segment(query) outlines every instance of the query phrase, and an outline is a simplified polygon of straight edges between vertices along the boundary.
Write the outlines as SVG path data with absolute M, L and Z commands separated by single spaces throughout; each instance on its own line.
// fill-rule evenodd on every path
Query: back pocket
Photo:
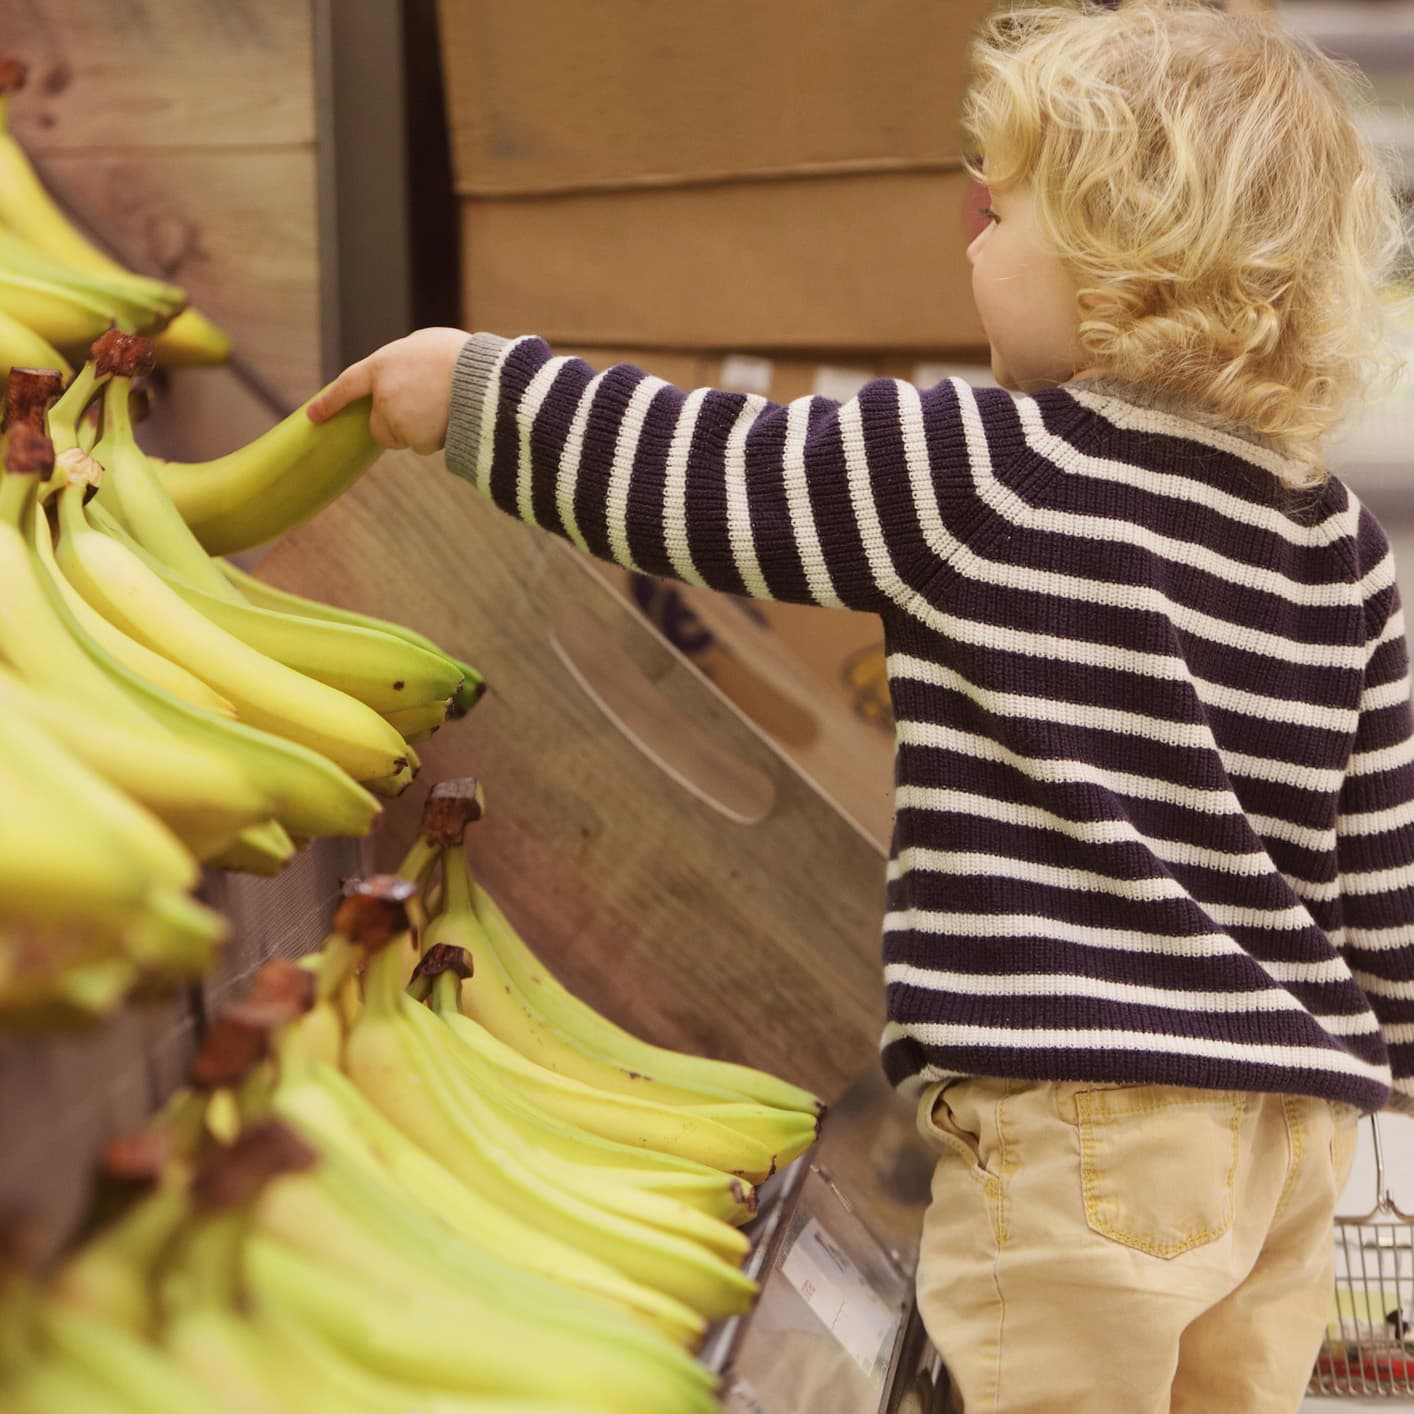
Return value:
M 1240 1126 L 1246 1100 L 1242 1093 L 1156 1085 L 1080 1090 L 1073 1097 L 1080 1142 L 1084 1206 L 1088 1225 L 1098 1235 L 1159 1258 L 1169 1259 L 1218 1239 L 1232 1227 Z

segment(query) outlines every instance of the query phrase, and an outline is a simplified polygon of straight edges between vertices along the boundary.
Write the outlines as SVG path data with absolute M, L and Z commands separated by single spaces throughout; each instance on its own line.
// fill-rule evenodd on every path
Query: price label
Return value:
M 882 1353 L 887 1359 L 900 1313 L 878 1296 L 850 1259 L 812 1217 L 803 1228 L 780 1269 L 790 1283 L 863 1372 L 871 1375 Z

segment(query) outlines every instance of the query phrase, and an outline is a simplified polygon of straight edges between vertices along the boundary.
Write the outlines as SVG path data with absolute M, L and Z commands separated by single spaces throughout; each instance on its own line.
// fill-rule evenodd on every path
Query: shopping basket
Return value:
M 1309 1394 L 1383 1396 L 1414 1394 L 1414 1218 L 1398 1209 L 1387 1186 L 1378 1117 L 1369 1116 L 1374 1138 L 1376 1205 L 1367 1216 L 1335 1218 L 1336 1277 L 1328 1330 L 1309 1384 Z

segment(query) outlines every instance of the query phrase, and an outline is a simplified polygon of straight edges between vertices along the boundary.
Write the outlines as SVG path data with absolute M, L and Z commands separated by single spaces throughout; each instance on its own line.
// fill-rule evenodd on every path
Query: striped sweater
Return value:
M 1151 1083 L 1301 1094 L 1414 1113 L 1414 743 L 1404 627 L 1388 540 L 1373 517 L 1337 478 L 1315 493 L 1283 490 L 1272 448 L 1113 384 L 1078 382 L 1023 398 L 949 379 L 928 390 L 882 378 L 841 404 L 817 396 L 778 406 L 754 395 L 675 388 L 627 364 L 598 372 L 530 337 L 509 341 L 479 333 L 465 344 L 454 378 L 446 462 L 505 510 L 631 569 L 740 594 L 875 612 L 882 617 L 896 726 L 895 819 L 884 906 L 885 1072 L 903 1090 L 961 1075 Z

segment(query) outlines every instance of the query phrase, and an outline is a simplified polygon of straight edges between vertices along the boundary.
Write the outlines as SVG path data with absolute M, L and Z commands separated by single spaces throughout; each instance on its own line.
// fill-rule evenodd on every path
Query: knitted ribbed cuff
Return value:
M 492 375 L 509 340 L 489 333 L 475 333 L 468 338 L 459 355 L 453 374 L 448 426 L 445 442 L 445 460 L 449 470 L 474 484 L 479 455 L 485 397 Z

